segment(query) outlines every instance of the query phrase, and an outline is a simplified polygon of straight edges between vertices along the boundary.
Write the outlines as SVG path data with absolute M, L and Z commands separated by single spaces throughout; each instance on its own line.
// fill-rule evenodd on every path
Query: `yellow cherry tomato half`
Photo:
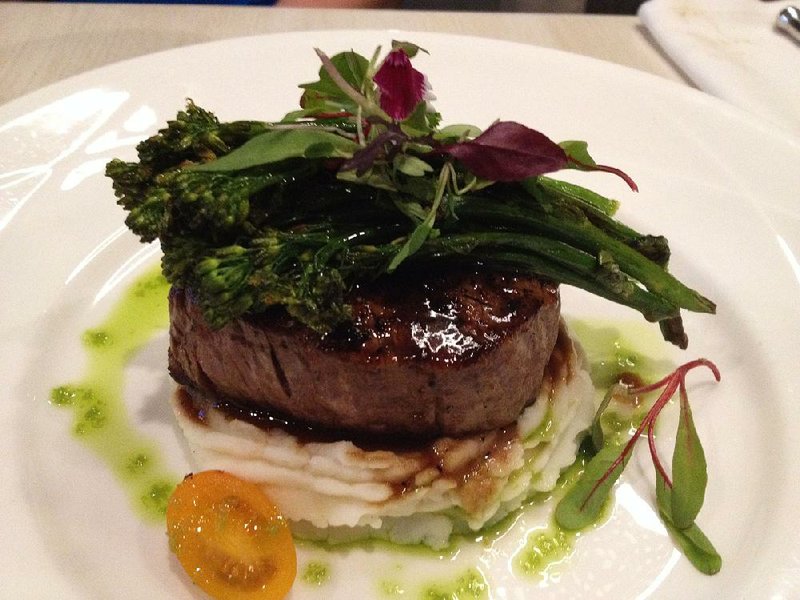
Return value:
M 193 582 L 214 598 L 221 600 L 280 600 L 288 593 L 296 576 L 296 552 L 289 528 L 276 507 L 258 486 L 223 471 L 205 471 L 188 475 L 177 487 L 170 500 L 167 510 L 167 528 L 170 547 Z

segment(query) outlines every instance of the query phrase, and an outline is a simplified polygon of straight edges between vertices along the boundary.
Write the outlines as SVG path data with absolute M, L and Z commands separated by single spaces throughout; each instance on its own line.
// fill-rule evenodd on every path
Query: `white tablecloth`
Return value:
M 790 134 L 800 138 L 800 45 L 774 27 L 778 12 L 791 2 L 765 2 L 758 0 L 650 0 L 641 6 L 638 16 L 663 50 L 688 77 L 701 89 L 761 116 L 784 128 Z

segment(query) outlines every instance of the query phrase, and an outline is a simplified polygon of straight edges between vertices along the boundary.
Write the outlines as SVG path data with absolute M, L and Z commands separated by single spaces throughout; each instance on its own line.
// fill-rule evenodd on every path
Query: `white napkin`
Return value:
M 760 0 L 650 0 L 641 6 L 638 13 L 642 22 L 669 57 L 700 89 L 769 120 L 789 134 L 800 138 L 800 45 L 774 27 L 778 12 L 792 2 L 764 2 Z

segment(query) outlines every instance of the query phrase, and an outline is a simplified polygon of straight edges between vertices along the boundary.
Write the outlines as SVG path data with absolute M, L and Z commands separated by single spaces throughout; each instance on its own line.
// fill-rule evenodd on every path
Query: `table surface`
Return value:
M 656 47 L 636 17 L 575 14 L 489 13 L 399 10 L 311 9 L 244 6 L 33 3 L 4 2 L 0 0 L 0 104 L 75 74 L 121 60 L 172 48 L 226 38 L 287 31 L 331 29 L 394 29 L 447 32 L 515 41 L 564 50 L 617 63 L 690 85 L 688 81 Z

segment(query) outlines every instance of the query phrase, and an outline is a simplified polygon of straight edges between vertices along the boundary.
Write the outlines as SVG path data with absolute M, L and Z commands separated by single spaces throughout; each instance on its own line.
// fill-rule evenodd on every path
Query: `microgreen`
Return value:
M 393 50 L 401 49 L 404 50 L 408 57 L 413 59 L 419 52 L 424 52 L 422 53 L 428 54 L 427 50 L 417 45 L 412 42 L 397 40 L 393 40 L 391 44 Z
M 703 504 L 707 480 L 707 470 L 704 452 L 694 425 L 685 384 L 682 380 L 679 387 L 680 393 L 680 415 L 673 458 L 672 470 L 673 478 L 672 484 L 671 521 L 680 529 L 684 529 L 693 523 Z
M 602 511 L 612 488 L 624 469 L 630 457 L 630 453 L 620 453 L 616 447 L 607 446 L 600 449 L 587 464 L 581 477 L 559 503 L 556 508 L 555 517 L 558 524 L 566 529 L 573 530 L 583 529 L 596 522 Z
M 632 388 L 617 384 L 610 389 L 597 411 L 591 430 L 591 440 L 596 453 L 586 466 L 583 474 L 556 507 L 555 518 L 560 525 L 568 529 L 583 529 L 596 521 L 607 501 L 614 483 L 618 478 L 629 460 L 636 442 L 646 432 L 650 454 L 656 473 L 656 490 L 658 511 L 666 527 L 691 562 L 703 573 L 712 574 L 719 570 L 722 562 L 714 547 L 696 525 L 695 520 L 703 504 L 707 480 L 707 469 L 703 450 L 692 420 L 685 380 L 687 374 L 698 366 L 710 369 L 716 380 L 720 380 L 720 373 L 713 363 L 705 359 L 697 359 L 678 367 L 674 372 L 653 384 Z M 600 418 L 614 397 L 634 398 L 658 390 L 659 394 L 637 428 L 622 448 L 604 441 Z M 677 391 L 680 398 L 680 411 L 678 428 L 673 455 L 671 479 L 658 455 L 655 440 L 656 420 Z
M 366 172 L 376 164 L 380 160 L 392 160 L 394 156 L 398 153 L 402 144 L 407 140 L 407 136 L 395 130 L 386 130 L 377 135 L 368 143 L 360 148 L 345 162 L 340 166 L 340 171 L 344 171 L 355 170 L 357 175 L 361 175 Z
M 350 158 L 360 148 L 356 142 L 349 137 L 319 128 L 307 127 L 273 129 L 254 137 L 236 149 L 214 161 L 198 164 L 191 167 L 193 171 L 223 172 L 244 170 L 252 167 L 276 163 L 293 158 Z
M 316 50 L 322 64 L 319 71 L 319 81 L 299 85 L 304 91 L 300 101 L 301 107 L 307 110 L 316 110 L 325 112 L 335 110 L 343 110 L 354 114 L 360 105 L 369 102 L 360 91 L 367 80 L 368 62 L 364 57 L 352 51 L 340 53 L 330 58 L 320 51 Z
M 440 173 L 434 201 L 429 212 L 422 221 L 417 226 L 387 267 L 387 272 L 392 273 L 405 260 L 412 254 L 421 248 L 424 243 L 427 239 L 435 234 L 434 225 L 438 209 L 445 194 L 450 179 L 451 169 L 443 168 Z

